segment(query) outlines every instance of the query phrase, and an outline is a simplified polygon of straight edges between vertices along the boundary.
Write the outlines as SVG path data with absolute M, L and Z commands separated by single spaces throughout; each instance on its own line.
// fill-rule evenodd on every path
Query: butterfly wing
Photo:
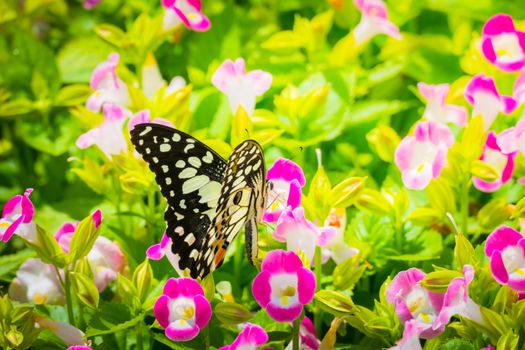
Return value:
M 131 132 L 131 140 L 137 150 L 148 164 L 154 174 L 161 191 L 168 204 L 164 215 L 167 225 L 166 233 L 172 240 L 172 252 L 179 257 L 179 268 L 183 270 L 193 265 L 199 254 L 199 247 L 216 214 L 216 209 L 221 192 L 221 183 L 223 179 L 227 164 L 226 160 L 204 144 L 187 134 L 175 129 L 158 124 L 147 123 L 136 125 Z
M 222 184 L 221 193 L 217 206 L 216 215 L 205 236 L 202 243 L 201 253 L 195 267 L 191 269 L 193 278 L 201 277 L 202 278 L 222 264 L 228 246 L 246 224 L 246 239 L 248 257 L 250 261 L 257 255 L 257 224 L 260 220 L 265 206 L 266 196 L 266 188 L 265 169 L 263 153 L 259 144 L 251 139 L 240 144 L 233 152 L 228 163 Z

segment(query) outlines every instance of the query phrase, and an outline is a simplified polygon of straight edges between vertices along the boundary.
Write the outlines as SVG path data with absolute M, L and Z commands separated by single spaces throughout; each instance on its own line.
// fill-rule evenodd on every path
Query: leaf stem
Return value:
M 462 233 L 466 236 L 468 235 L 468 217 L 469 211 L 468 213 L 469 200 L 470 180 L 466 179 L 463 183 L 461 187 L 460 205 L 461 223 L 461 229 Z
M 315 267 L 314 271 L 315 275 L 316 283 L 316 291 L 321 290 L 322 269 L 322 265 L 321 248 L 318 246 L 316 246 L 314 259 Z M 322 311 L 316 301 L 314 308 L 314 327 L 317 334 L 321 334 L 321 313 Z
M 144 342 L 143 338 L 142 327 L 142 321 L 139 321 L 135 327 L 136 329 L 136 335 L 137 349 L 139 350 L 143 350 L 144 348 L 143 342 Z
M 64 285 L 64 289 L 66 300 L 66 304 L 68 316 L 69 323 L 74 326 L 76 326 L 76 323 L 74 317 L 73 307 L 73 303 L 71 291 L 71 286 L 70 273 L 67 269 L 64 269 L 65 278 Z
M 299 337 L 300 323 L 302 318 L 301 315 L 293 322 L 292 339 L 292 346 L 293 350 L 297 350 L 301 349 L 298 347 L 300 346 L 299 341 Z

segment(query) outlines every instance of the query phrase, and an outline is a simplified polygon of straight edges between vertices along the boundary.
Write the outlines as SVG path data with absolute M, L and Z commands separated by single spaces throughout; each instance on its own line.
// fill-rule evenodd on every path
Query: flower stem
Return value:
M 136 328 L 136 336 L 137 348 L 138 350 L 142 350 L 144 349 L 143 342 L 142 325 L 142 321 L 140 322 L 138 322 L 135 328 Z
M 66 300 L 66 304 L 68 316 L 69 323 L 74 326 L 76 326 L 73 309 L 73 303 L 71 291 L 71 287 L 70 274 L 66 267 L 64 271 L 65 274 L 64 289 Z
M 468 232 L 468 216 L 469 196 L 470 182 L 471 181 L 467 180 L 463 182 L 461 189 L 460 205 L 461 223 L 461 230 L 464 235 L 467 236 Z
M 314 272 L 316 281 L 316 291 L 321 290 L 322 269 L 322 265 L 321 248 L 318 246 L 316 246 L 314 258 L 315 268 Z M 321 334 L 321 313 L 322 311 L 316 301 L 314 308 L 314 327 L 317 334 Z
M 303 317 L 299 316 L 296 320 L 293 321 L 292 340 L 292 344 L 293 350 L 299 350 L 299 334 L 301 318 Z

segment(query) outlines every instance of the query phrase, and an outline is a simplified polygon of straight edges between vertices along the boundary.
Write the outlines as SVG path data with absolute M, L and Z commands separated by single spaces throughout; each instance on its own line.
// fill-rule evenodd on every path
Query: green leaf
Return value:
M 123 43 L 126 38 L 126 33 L 119 28 L 113 25 L 109 24 L 99 24 L 94 29 L 95 33 L 101 38 L 107 42 L 117 47 L 121 47 Z
M 214 307 L 214 313 L 221 323 L 229 325 L 243 323 L 249 321 L 254 315 L 243 305 L 231 302 L 221 302 Z
M 353 204 L 363 189 L 365 185 L 366 177 L 349 177 L 339 183 L 331 189 L 329 196 L 329 202 L 331 207 L 336 208 L 344 208 L 348 207 Z
M 464 339 L 454 338 L 452 339 L 448 339 L 445 341 L 440 345 L 440 349 L 447 350 L 477 350 L 474 346 L 471 341 L 466 340 Z
M 363 274 L 366 269 L 365 265 L 358 266 L 358 255 L 353 257 L 349 258 L 344 261 L 336 266 L 332 274 L 334 287 L 339 290 L 344 290 L 348 289 L 352 287 L 356 284 Z
M 460 272 L 444 269 L 443 270 L 435 271 L 431 272 L 425 276 L 425 278 L 421 281 L 421 285 L 427 289 L 434 292 L 440 293 L 444 293 L 446 292 L 451 281 L 455 278 L 464 276 Z
M 518 349 L 519 337 L 519 335 L 514 333 L 514 331 L 510 329 L 498 340 L 496 347 L 497 349 L 514 350 Z
M 497 169 L 493 166 L 483 161 L 479 160 L 474 160 L 471 165 L 470 169 L 473 176 L 477 177 L 485 181 L 491 182 L 500 178 L 501 175 Z
M 36 256 L 35 252 L 28 249 L 24 249 L 14 254 L 0 256 L 0 279 L 4 280 L 12 273 L 16 271 L 20 265 L 26 261 L 27 259 L 32 258 Z
M 133 274 L 132 280 L 136 288 L 138 298 L 143 302 L 145 299 L 150 288 L 153 276 L 153 272 L 148 258 L 147 258 L 139 265 L 138 265 Z
M 454 256 L 456 261 L 457 265 L 461 267 L 466 264 L 470 264 L 472 266 L 477 266 L 478 264 L 476 258 L 474 249 L 472 245 L 469 240 L 461 232 L 456 235 L 455 240 Z
M 37 225 L 36 228 L 36 236 L 30 241 L 26 239 L 26 244 L 35 251 L 38 256 L 42 262 L 54 265 L 59 268 L 65 267 L 67 263 L 67 257 L 52 235 L 41 227 Z
M 54 105 L 66 107 L 78 105 L 84 103 L 88 97 L 92 92 L 91 87 L 84 85 L 77 84 L 73 85 L 66 86 L 60 89 L 57 94 L 55 98 Z
M 328 290 L 321 290 L 316 293 L 315 296 L 316 303 L 325 311 L 335 316 L 346 316 L 355 312 L 355 306 L 351 298 L 347 296 L 340 292 Z
M 75 293 L 75 295 L 81 303 L 93 309 L 97 309 L 99 301 L 99 293 L 93 279 L 85 275 L 79 273 L 71 272 L 70 274 L 72 283 Z
M 101 310 L 93 316 L 86 331 L 86 337 L 90 337 L 114 333 L 128 329 L 134 326 L 143 320 L 145 315 L 144 314 L 140 314 L 132 318 L 129 307 L 123 304 L 111 302 L 102 305 Z
M 506 198 L 498 198 L 489 202 L 482 207 L 479 211 L 477 217 L 478 221 L 484 230 L 490 231 L 503 224 L 512 215 L 513 211 L 513 207 L 507 202 Z

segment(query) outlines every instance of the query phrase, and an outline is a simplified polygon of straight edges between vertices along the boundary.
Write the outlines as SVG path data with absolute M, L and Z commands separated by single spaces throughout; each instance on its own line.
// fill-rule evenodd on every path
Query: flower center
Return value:
M 182 328 L 193 327 L 195 323 L 195 305 L 192 299 L 184 297 L 179 297 L 170 301 L 170 313 L 169 320 L 172 325 L 178 328 Z
M 434 310 L 430 304 L 428 295 L 426 291 L 423 287 L 417 285 L 406 295 L 405 299 L 405 303 L 408 309 L 414 318 L 419 318 L 428 324 L 432 319 L 434 314 Z
M 506 33 L 508 34 L 503 34 L 493 39 L 493 44 L 495 52 L 499 60 L 503 62 L 508 63 L 515 62 L 523 59 L 524 55 L 517 36 L 513 33 Z
M 297 275 L 293 274 L 280 274 L 272 276 L 270 282 L 272 293 L 272 301 L 276 304 L 281 306 L 285 306 L 296 305 L 298 302 L 298 295 L 297 288 L 298 282 Z
M 4 234 L 7 229 L 7 228 L 12 224 L 7 221 L 3 220 L 0 220 L 0 237 Z
M 517 246 L 506 247 L 502 252 L 502 257 L 504 265 L 507 270 L 509 274 L 514 273 L 520 276 L 525 276 L 525 258 L 521 247 Z

